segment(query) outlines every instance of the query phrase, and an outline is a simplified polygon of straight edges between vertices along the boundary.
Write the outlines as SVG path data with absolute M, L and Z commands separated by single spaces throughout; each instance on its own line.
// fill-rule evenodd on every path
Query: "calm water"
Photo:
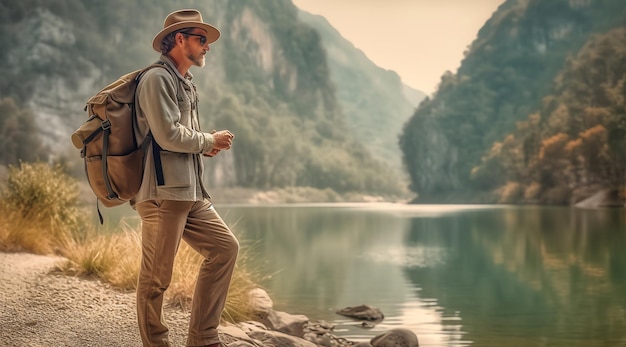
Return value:
M 285 205 L 270 207 L 225 205 L 217 208 L 225 220 L 231 225 L 263 272 L 273 275 L 263 284 L 275 302 L 275 309 L 295 314 L 304 314 L 312 320 L 325 320 L 336 325 L 336 334 L 361 342 L 393 327 L 405 327 L 415 332 L 423 346 L 626 346 L 626 212 L 622 209 L 582 210 L 573 208 L 433 205 L 401 206 L 388 204 L 360 205 Z M 359 323 L 335 314 L 339 308 L 366 304 L 380 308 L 387 317 L 373 329 L 360 328 Z

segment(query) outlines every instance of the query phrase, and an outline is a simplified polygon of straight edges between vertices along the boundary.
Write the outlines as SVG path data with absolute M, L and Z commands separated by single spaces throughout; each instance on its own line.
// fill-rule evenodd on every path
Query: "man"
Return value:
M 201 15 L 197 10 L 181 10 L 169 14 L 164 21 L 164 28 L 154 37 L 153 48 L 162 54 L 160 60 L 164 68 L 152 68 L 141 77 L 136 94 L 137 116 L 137 135 L 140 141 L 151 134 L 156 143 L 146 157 L 146 165 L 141 187 L 133 203 L 142 220 L 142 259 L 137 290 L 137 309 L 140 334 L 144 346 L 170 346 L 167 327 L 162 316 L 163 296 L 170 283 L 174 260 L 181 238 L 204 257 L 193 296 L 187 346 L 220 346 L 217 329 L 224 306 L 239 247 L 238 241 L 213 207 L 202 180 L 203 166 L 201 155 L 212 157 L 221 151 L 230 149 L 234 135 L 228 130 L 207 133 L 200 130 L 197 109 L 198 99 L 189 69 L 192 65 L 203 67 L 210 44 L 217 40 L 221 34 L 216 28 L 203 22 Z

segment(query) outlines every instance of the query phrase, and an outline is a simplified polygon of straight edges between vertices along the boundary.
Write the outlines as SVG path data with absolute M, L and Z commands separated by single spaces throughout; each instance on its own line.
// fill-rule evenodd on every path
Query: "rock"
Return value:
M 304 339 L 313 343 L 318 346 L 331 347 L 338 346 L 335 344 L 334 346 L 331 336 L 328 334 L 323 334 L 307 333 L 304 335 Z
M 307 316 L 301 315 L 292 315 L 284 312 L 276 311 L 272 310 L 267 317 L 267 324 L 264 320 L 262 323 L 265 323 L 267 327 L 273 330 L 279 331 L 287 334 L 299 337 L 304 337 L 304 326 L 309 320 Z
M 283 333 L 275 331 L 267 330 L 260 330 L 258 331 L 252 331 L 247 333 L 248 336 L 256 340 L 260 341 L 260 346 L 287 347 L 318 347 L 315 344 L 304 339 L 293 336 Z
M 228 347 L 256 347 L 257 345 L 244 341 L 236 340 L 238 341 L 235 341 L 228 343 Z
M 355 342 L 346 339 L 342 337 L 339 337 L 333 334 L 334 325 L 324 321 L 313 321 L 305 324 L 304 331 L 304 336 L 303 338 L 319 346 L 326 347 L 355 347 Z M 363 347 L 371 346 L 368 341 Z
M 259 322 L 253 321 L 248 321 L 235 324 L 230 324 L 220 325 L 219 332 L 222 340 L 228 347 L 266 346 L 299 347 L 310 347 L 314 346 L 323 347 L 354 347 L 355 343 L 344 338 L 335 336 L 332 332 L 334 326 L 324 321 L 308 322 L 304 324 L 304 332 L 303 337 L 294 336 L 277 331 L 271 330 Z M 369 343 L 363 345 L 363 347 L 372 347 Z
M 364 321 L 360 324 L 362 328 L 370 329 L 375 327 L 375 323 L 374 325 L 373 323 Z
M 259 288 L 255 288 L 249 292 L 249 301 L 254 313 L 254 320 L 264 324 L 268 329 L 282 332 L 293 336 L 302 337 L 304 336 L 304 325 L 309 321 L 308 317 L 301 315 L 292 315 L 284 312 L 274 311 L 273 308 L 273 302 L 265 290 Z
M 266 291 L 260 288 L 255 288 L 249 292 L 249 302 L 253 312 L 259 319 L 263 319 L 267 317 L 269 313 L 273 310 L 273 302 Z
M 374 321 L 383 321 L 384 317 L 383 313 L 377 308 L 366 305 L 361 305 L 353 307 L 348 307 L 337 311 L 336 313 L 345 316 L 361 320 Z
M 242 327 L 243 325 L 239 326 L 231 324 L 224 324 L 217 327 L 220 334 L 229 336 L 233 339 L 239 341 L 243 341 L 252 343 L 252 339 L 246 334 Z M 230 347 L 230 343 L 229 346 Z
M 609 207 L 624 207 L 624 201 L 620 194 L 618 190 L 612 189 L 606 189 L 597 192 L 591 196 L 583 200 L 576 203 L 575 206 L 579 208 L 585 208 L 589 209 Z
M 239 327 L 245 332 L 260 330 L 269 330 L 263 323 L 255 321 L 246 321 L 248 322 L 243 322 L 239 323 Z
M 418 337 L 411 330 L 400 328 L 390 330 L 382 334 L 377 336 L 371 340 L 371 345 L 374 347 L 419 347 Z
M 330 323 L 323 320 L 320 320 L 316 321 L 312 321 L 305 325 L 305 329 L 309 331 L 317 331 L 328 332 L 332 331 L 335 327 L 334 325 Z

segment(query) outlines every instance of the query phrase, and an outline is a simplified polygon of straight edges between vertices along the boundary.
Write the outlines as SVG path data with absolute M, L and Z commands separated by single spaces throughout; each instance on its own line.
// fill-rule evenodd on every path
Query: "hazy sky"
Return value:
M 404 83 L 430 95 L 435 91 L 441 76 L 447 69 L 455 73 L 463 56 L 463 52 L 475 38 L 480 28 L 504 0 L 293 0 L 294 4 L 299 8 L 310 13 L 322 15 L 347 39 L 364 52 L 374 63 L 383 68 L 396 71 L 401 77 Z

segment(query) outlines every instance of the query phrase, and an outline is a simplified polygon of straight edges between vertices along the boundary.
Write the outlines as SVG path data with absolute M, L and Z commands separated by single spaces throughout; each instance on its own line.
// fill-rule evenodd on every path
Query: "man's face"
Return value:
M 195 28 L 191 33 L 185 34 L 186 38 L 184 48 L 184 53 L 187 59 L 189 59 L 195 66 L 202 67 L 205 65 L 205 55 L 209 50 L 209 46 L 206 42 L 206 33 L 203 29 Z

